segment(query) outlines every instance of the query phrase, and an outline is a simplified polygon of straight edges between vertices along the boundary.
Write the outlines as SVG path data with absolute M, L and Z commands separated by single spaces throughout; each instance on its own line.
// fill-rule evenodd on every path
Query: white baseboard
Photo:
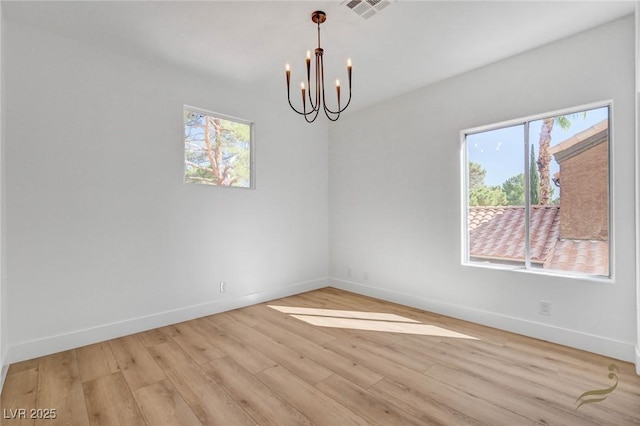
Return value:
M 640 375 L 640 355 L 633 344 L 564 328 L 472 308 L 417 296 L 413 294 L 401 293 L 340 279 L 330 278 L 330 285 L 336 288 L 436 313 L 524 335 L 607 356 L 629 362 L 635 362 L 636 370 Z
M 636 346 L 635 351 L 635 362 L 636 372 L 640 377 L 640 343 L 639 341 L 639 346 Z
M 133 318 L 117 322 L 33 340 L 14 343 L 9 345 L 5 362 L 9 364 L 84 346 L 95 343 L 197 318 L 231 310 L 267 301 L 325 287 L 328 285 L 328 278 L 320 279 L 298 283 L 263 292 L 234 297 L 230 297 L 141 317 Z

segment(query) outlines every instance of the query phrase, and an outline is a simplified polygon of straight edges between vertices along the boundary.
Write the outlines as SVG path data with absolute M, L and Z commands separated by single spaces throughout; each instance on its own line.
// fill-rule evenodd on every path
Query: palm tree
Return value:
M 541 129 L 539 143 L 539 156 L 537 162 L 540 180 L 540 185 L 539 204 L 546 205 L 550 204 L 552 195 L 552 189 L 550 185 L 550 176 L 549 167 L 551 159 L 551 155 L 549 152 L 551 140 L 551 133 L 555 122 L 564 130 L 567 130 L 571 125 L 570 117 L 565 116 L 558 116 L 544 119 Z M 578 114 L 573 114 L 571 118 L 575 117 Z M 586 116 L 586 112 L 583 114 Z

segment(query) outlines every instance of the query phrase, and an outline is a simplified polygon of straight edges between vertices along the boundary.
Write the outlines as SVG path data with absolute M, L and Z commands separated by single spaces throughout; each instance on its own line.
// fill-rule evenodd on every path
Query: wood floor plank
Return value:
M 497 329 L 453 318 L 441 316 L 439 319 L 432 322 L 433 324 L 447 329 L 474 337 L 481 340 L 486 343 L 490 343 L 497 346 L 502 347 L 508 343 L 513 338 L 514 334 Z
M 281 366 L 277 366 L 260 372 L 256 376 L 275 392 L 277 392 L 301 412 L 305 414 L 314 424 L 332 426 L 368 425 L 367 420 L 360 417 L 316 388 Z
M 525 362 L 512 362 L 507 358 L 496 357 L 489 352 L 473 344 L 451 341 L 444 341 L 439 344 L 430 350 L 430 355 L 434 362 L 441 365 L 456 369 L 461 369 L 467 372 L 473 372 L 474 375 L 483 375 L 487 376 L 500 371 L 504 377 L 516 377 L 521 381 L 525 383 L 536 383 L 541 377 L 545 377 L 544 372 L 552 377 L 556 378 L 556 372 L 552 370 L 544 370 L 537 368 L 532 368 Z
M 34 424 L 59 425 L 89 425 L 89 420 L 86 408 L 85 399 L 75 349 L 40 358 L 39 366 L 38 387 L 36 403 L 36 408 L 43 409 L 56 409 L 56 419 L 38 419 Z
M 264 304 L 256 305 L 246 308 L 248 313 L 256 317 L 265 319 L 281 328 L 296 334 L 303 335 L 309 340 L 321 345 L 337 338 L 323 329 L 308 324 L 287 314 L 282 313 L 268 307 L 270 304 Z
M 282 343 L 324 367 L 344 377 L 365 388 L 369 387 L 381 380 L 383 376 L 347 358 L 313 342 L 308 340 L 302 335 L 295 334 L 281 328 L 275 326 L 271 323 L 262 321 L 264 322 L 253 328 Z
M 369 389 L 372 394 L 377 395 L 411 414 L 425 423 L 432 426 L 447 426 L 451 425 L 464 426 L 480 426 L 485 424 L 455 409 L 432 398 L 429 398 L 417 391 L 409 387 L 385 378 Z
M 2 411 L 2 420 L 0 423 L 7 426 L 30 426 L 34 425 L 35 420 L 28 415 L 31 409 L 36 408 L 36 395 L 38 383 L 38 368 L 24 369 L 20 368 L 7 375 L 2 393 L 0 396 L 0 408 Z M 26 410 L 24 413 L 20 410 Z M 33 366 L 33 363 L 28 364 Z
M 383 426 L 392 425 L 411 425 L 418 426 L 422 424 L 420 420 L 405 411 L 398 408 L 386 400 L 375 395 L 360 387 L 346 379 L 338 375 L 333 375 L 317 384 L 316 387 L 340 402 L 352 411 L 361 417 L 367 419 L 370 424 Z
M 226 355 L 207 341 L 207 337 L 201 334 L 189 323 L 180 323 L 174 325 L 162 328 L 162 331 L 170 337 L 181 346 L 183 350 L 187 353 L 199 364 L 203 364 Z
M 227 312 L 224 312 L 212 315 L 206 317 L 208 320 L 217 325 L 223 324 L 231 322 L 236 322 L 236 319 Z
M 242 308 L 243 309 L 237 309 L 227 312 L 231 317 L 240 322 L 250 327 L 260 324 L 261 320 L 255 317 L 249 313 L 246 309 Z
M 534 373 L 538 376 L 556 376 L 560 370 L 560 364 L 554 361 L 550 361 L 546 359 L 533 356 L 529 354 L 510 347 L 502 346 L 498 346 L 481 340 L 471 341 L 463 341 L 452 339 L 446 342 L 446 344 L 472 351 L 483 357 L 489 357 L 493 359 L 519 366 L 523 369 Z
M 272 391 L 255 377 L 230 358 L 226 357 L 211 362 L 203 366 L 210 376 L 233 396 L 260 426 L 286 426 L 311 425 L 310 420 L 291 405 Z
M 34 359 L 28 360 L 12 364 L 9 367 L 7 374 L 8 375 L 26 370 L 33 369 L 37 369 L 39 365 L 39 357 Z
M 95 378 L 112 374 L 119 371 L 119 366 L 108 343 L 103 342 L 83 347 L 76 349 L 80 369 L 80 373 L 83 383 Z
M 434 362 L 428 351 L 408 345 L 404 345 L 401 343 L 404 339 L 400 336 L 396 336 L 390 333 L 383 333 L 367 331 L 353 331 L 349 330 L 342 333 L 342 339 L 350 341 L 363 351 L 367 351 L 412 369 L 418 372 L 425 372 Z
M 121 370 L 127 382 L 133 391 L 141 387 L 163 380 L 166 376 L 163 371 L 159 368 L 138 338 L 132 335 L 116 339 L 109 341 L 109 344 Z
M 117 372 L 112 374 L 104 376 L 100 376 L 84 383 L 84 393 L 91 426 L 118 426 L 122 425 L 133 426 L 147 426 L 132 395 L 131 391 L 124 378 L 122 372 Z
M 236 401 L 217 383 L 190 357 L 174 342 L 167 342 L 148 348 L 155 360 L 166 372 L 171 382 L 189 405 L 203 425 L 253 425 L 257 424 L 241 406 L 238 401 Z
M 143 332 L 133 335 L 138 338 L 143 345 L 143 346 L 147 347 L 154 346 L 166 342 L 167 336 L 159 329 L 154 329 Z
M 154 360 L 163 371 L 190 407 L 199 406 L 202 397 L 192 390 L 198 386 L 202 387 L 206 385 L 206 378 L 199 378 L 190 387 L 189 380 L 190 374 L 200 375 L 200 371 L 204 372 L 199 365 L 188 356 L 177 343 L 170 339 L 164 343 L 150 347 L 149 351 Z M 198 416 L 201 422 L 205 423 L 202 417 Z M 195 369 L 195 372 L 190 371 Z
M 238 322 L 221 324 L 220 327 L 238 337 L 271 359 L 277 362 L 311 384 L 314 384 L 330 376 L 332 372 L 283 344 L 273 339 L 250 327 Z
M 233 358 L 239 364 L 248 371 L 253 374 L 276 365 L 277 363 L 249 345 L 243 343 L 241 339 L 236 340 L 222 329 L 211 322 L 206 318 L 203 318 L 192 321 L 194 328 L 213 341 L 218 348 L 228 356 Z
M 148 425 L 179 426 L 200 426 L 202 424 L 180 394 L 169 380 L 167 379 L 140 388 L 134 392 L 134 397 L 137 402 L 141 412 Z
M 608 365 L 607 360 L 614 361 L 609 358 L 595 354 L 591 354 L 587 357 L 579 357 L 580 351 L 553 343 L 513 334 L 505 344 L 506 347 L 516 349 L 520 351 L 537 357 L 544 358 L 549 362 L 554 362 L 567 368 L 572 366 L 584 371 L 588 370 L 594 372 L 599 371 L 603 364 Z

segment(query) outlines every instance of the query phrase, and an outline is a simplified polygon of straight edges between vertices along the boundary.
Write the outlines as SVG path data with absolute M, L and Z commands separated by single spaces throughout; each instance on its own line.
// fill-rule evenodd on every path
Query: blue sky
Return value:
M 501 185 L 506 179 L 524 172 L 524 125 L 514 126 L 471 135 L 467 136 L 467 146 L 468 160 L 480 164 L 487 172 L 484 183 L 489 186 Z M 608 117 L 608 107 L 604 107 L 587 111 L 585 116 L 581 113 L 570 117 L 571 125 L 568 130 L 564 130 L 556 123 L 553 128 L 551 142 L 551 146 L 556 145 L 570 137 L 590 127 Z M 536 159 L 538 155 L 538 144 L 542 120 L 538 120 L 530 122 L 530 134 L 529 139 L 534 148 Z M 551 167 L 551 176 L 560 170 L 552 156 Z

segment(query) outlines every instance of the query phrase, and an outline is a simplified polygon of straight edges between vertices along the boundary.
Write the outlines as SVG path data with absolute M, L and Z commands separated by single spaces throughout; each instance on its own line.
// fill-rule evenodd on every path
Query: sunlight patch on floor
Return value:
M 372 312 L 368 312 L 344 310 L 321 309 L 313 308 L 297 307 L 283 306 L 267 305 L 271 308 L 284 313 L 306 315 L 312 315 L 328 317 L 353 318 L 371 320 L 394 321 L 416 323 L 420 322 L 408 318 L 393 314 Z
M 321 309 L 298 307 L 267 305 L 271 308 L 290 315 L 295 318 L 315 326 L 385 332 L 456 338 L 478 340 L 477 338 L 433 325 L 423 324 L 418 321 L 393 314 L 374 312 L 366 312 L 342 310 Z

